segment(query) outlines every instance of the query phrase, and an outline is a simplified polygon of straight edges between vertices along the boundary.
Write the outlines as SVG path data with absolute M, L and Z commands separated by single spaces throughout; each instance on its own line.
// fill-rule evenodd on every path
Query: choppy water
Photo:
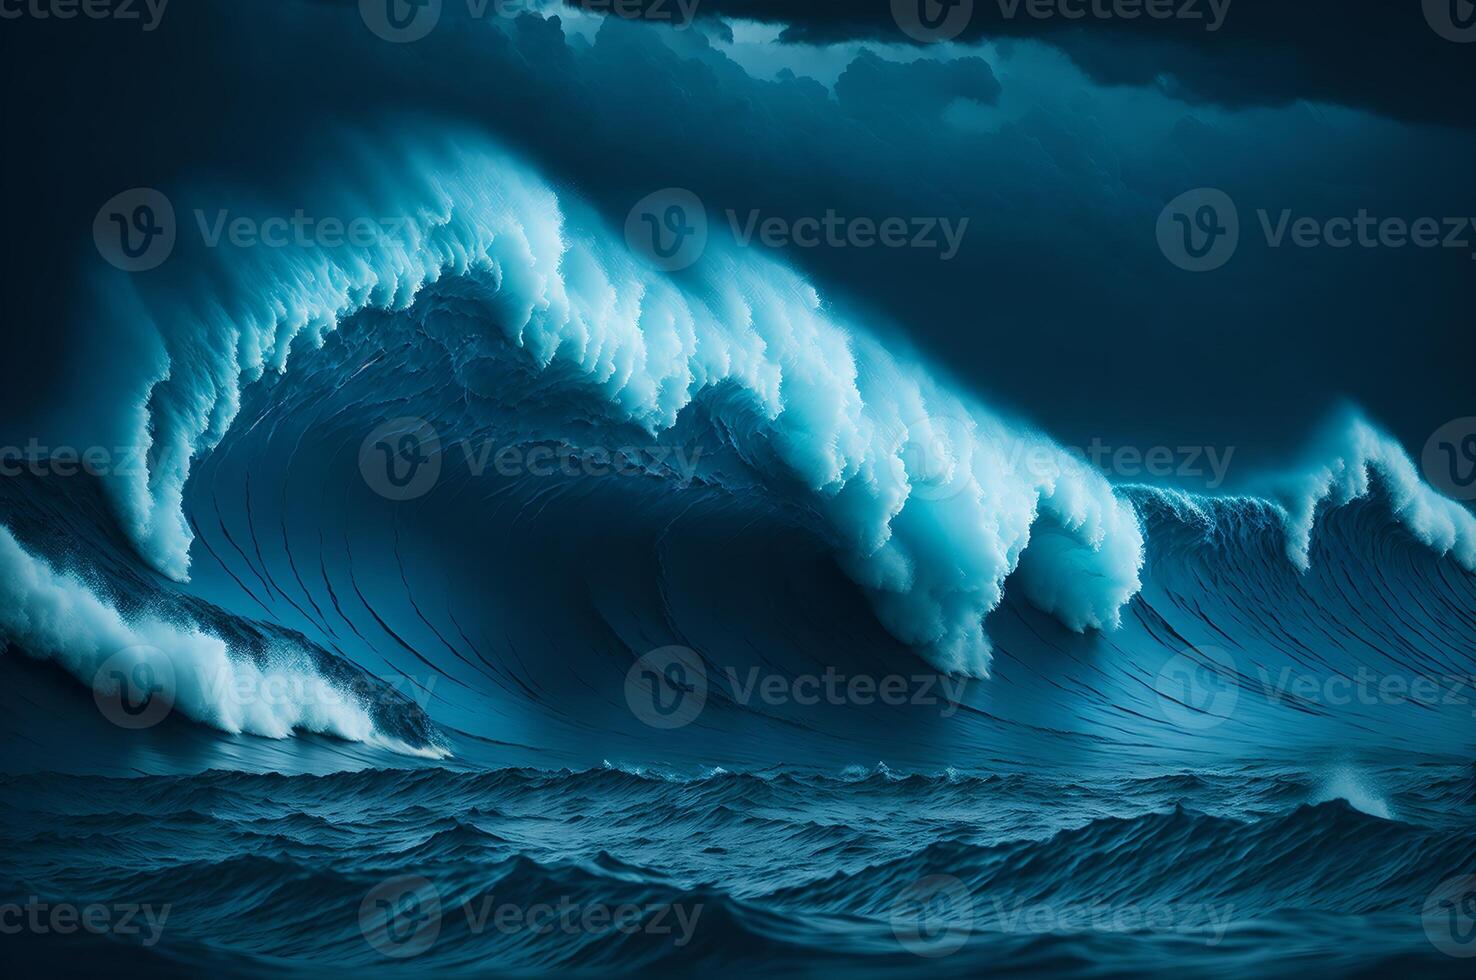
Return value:
M 1476 770 L 1404 764 L 1377 769 L 1252 767 L 1128 778 L 1075 780 L 1036 774 L 898 775 L 887 771 L 640 774 L 619 770 L 466 772 L 439 767 L 296 776 L 226 772 L 129 778 L 13 776 L 0 781 L 7 902 L 91 907 L 119 928 L 100 934 L 27 933 L 7 940 L 22 963 L 97 964 L 122 973 L 337 974 L 366 970 L 483 974 L 818 974 L 840 969 L 878 975 L 975 975 L 981 972 L 1114 976 L 1161 970 L 1220 976 L 1403 972 L 1464 977 L 1476 935 L 1458 870 L 1476 868 Z

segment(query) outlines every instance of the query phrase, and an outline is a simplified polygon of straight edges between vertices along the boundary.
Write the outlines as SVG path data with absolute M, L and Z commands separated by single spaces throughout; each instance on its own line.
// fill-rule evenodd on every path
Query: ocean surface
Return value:
M 1426 484 L 1407 451 L 1351 407 L 1298 464 L 1235 496 L 1114 481 L 1034 428 L 955 389 L 944 373 L 831 302 L 784 265 L 709 243 L 710 262 L 679 275 L 654 272 L 581 202 L 479 137 L 357 143 L 307 184 L 333 210 L 416 215 L 391 245 L 178 255 L 163 278 L 103 278 L 96 316 L 153 324 L 157 337 L 115 349 L 75 443 L 112 448 L 82 468 L 37 456 L 0 482 L 0 810 L 0 941 L 23 967 L 126 974 L 817 975 L 1468 975 L 1476 943 L 1476 517 Z
M 1 782 L 7 894 L 102 907 L 123 933 L 123 908 L 136 905 L 126 935 L 27 936 L 17 955 L 78 970 L 98 965 L 126 975 L 415 973 L 458 974 L 744 974 L 975 975 L 982 973 L 1124 976 L 1172 970 L 1195 975 L 1468 975 L 1469 910 L 1444 906 L 1429 886 L 1472 862 L 1473 769 L 1404 762 L 1369 768 L 1252 766 L 1128 778 L 1072 779 L 1033 773 L 900 775 L 881 767 L 832 774 L 784 770 L 680 776 L 609 768 L 582 770 L 369 769 L 319 776 L 210 771 L 194 775 L 125 777 L 11 776 Z

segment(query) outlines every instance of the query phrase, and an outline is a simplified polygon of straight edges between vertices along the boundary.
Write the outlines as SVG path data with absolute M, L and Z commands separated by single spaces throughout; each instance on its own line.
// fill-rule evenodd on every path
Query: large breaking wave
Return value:
M 1443 555 L 1476 569 L 1476 518 L 1423 484 L 1402 448 L 1356 414 L 1341 420 L 1307 466 L 1254 497 L 1206 497 L 1144 487 L 1118 487 L 1048 437 L 977 402 L 900 344 L 883 341 L 788 267 L 715 237 L 696 267 L 675 276 L 652 271 L 587 207 L 479 136 L 344 142 L 322 172 L 257 197 L 242 213 L 282 214 L 309 203 L 317 214 L 383 215 L 393 232 L 363 246 L 190 249 L 155 275 L 101 278 L 91 318 L 132 339 L 74 423 L 77 443 L 142 448 L 148 465 L 105 473 L 102 490 L 128 540 L 119 546 L 95 520 L 81 536 L 95 545 L 88 560 L 49 554 L 34 488 L 7 487 L 14 521 L 31 512 L 31 534 L 0 539 L 11 609 L 0 623 L 7 640 L 90 681 L 106 651 L 149 644 L 188 665 L 182 711 L 225 731 L 279 736 L 301 730 L 441 752 L 422 715 L 409 709 L 393 723 L 349 698 L 332 709 L 293 703 L 248 711 L 216 702 L 190 676 L 247 675 L 271 662 L 331 685 L 362 673 L 397 680 L 419 669 L 454 686 L 424 694 L 443 723 L 478 732 L 490 688 L 547 717 L 578 714 L 561 685 L 599 686 L 662 641 L 727 647 L 713 663 L 751 654 L 774 664 L 865 662 L 856 647 L 900 670 L 916 655 L 946 674 L 988 678 L 1002 629 L 1015 659 L 1052 647 L 1026 605 L 1076 633 L 1101 630 L 1123 661 L 1109 683 L 1089 658 L 1026 690 L 1019 674 L 1001 681 L 1012 700 L 974 688 L 973 714 L 1067 735 L 1060 691 L 1076 684 L 1097 696 L 1081 715 L 1134 709 L 1143 677 L 1190 642 L 1219 641 L 1293 657 L 1312 604 L 1288 612 L 1288 590 L 1342 602 L 1342 584 L 1315 567 L 1320 555 L 1364 569 L 1385 551 L 1392 524 L 1429 550 L 1413 589 L 1455 590 L 1447 617 L 1420 629 L 1440 634 L 1467 608 L 1469 585 L 1447 580 Z M 449 444 L 554 442 L 578 452 L 643 441 L 692 449 L 693 473 L 646 465 L 647 480 L 601 491 L 516 480 L 478 491 L 460 470 L 431 496 L 467 547 L 456 557 L 424 545 L 429 508 L 354 510 L 362 479 L 337 451 L 399 416 L 426 422 Z M 788 604 L 740 627 L 713 597 L 771 604 L 787 564 L 814 572 L 818 547 L 862 589 L 870 612 L 862 614 L 825 581 L 788 582 Z M 522 607 L 552 621 L 586 605 L 590 615 L 556 638 L 477 609 L 476 589 L 541 590 Z M 1378 504 L 1343 519 L 1330 551 L 1315 529 L 1331 510 L 1373 496 Z M 1268 618 L 1238 622 L 1224 583 L 1230 575 Z M 208 186 L 179 196 L 181 229 L 196 221 L 187 204 L 241 198 Z M 565 537 L 586 568 L 575 583 L 544 529 Z M 583 658 L 606 644 L 622 652 L 597 682 Z M 478 583 L 436 586 L 426 568 L 457 568 Z M 744 542 L 755 523 L 790 529 L 762 543 Z M 129 567 L 128 546 L 171 582 Z M 537 723 L 522 717 L 511 728 L 535 747 Z M 115 573 L 78 577 L 107 553 Z M 1403 653 L 1398 616 L 1389 621 L 1392 657 Z M 451 590 L 443 612 L 425 599 L 437 587 Z M 681 521 L 690 545 L 677 547 L 667 533 Z M 153 614 L 163 595 L 174 596 L 171 617 Z M 497 569 L 469 564 L 498 549 Z M 869 632 L 868 614 L 891 635 Z M 566 679 L 546 663 L 565 659 Z
M 922 648 L 941 669 L 987 675 L 990 649 L 980 623 L 1000 600 L 1006 578 L 1020 568 L 1020 588 L 1075 629 L 1112 627 L 1137 587 L 1143 540 L 1134 515 L 1103 478 L 1028 428 L 1010 424 L 932 377 L 923 364 L 894 357 L 862 329 L 840 316 L 792 269 L 723 243 L 714 243 L 694 274 L 677 281 L 649 270 L 577 200 L 560 196 L 525 168 L 475 137 L 435 146 L 364 149 L 343 157 L 321 183 L 338 185 L 322 212 L 404 216 L 398 232 L 368 247 L 237 250 L 193 281 L 107 297 L 111 309 L 155 324 L 162 342 L 152 376 L 140 378 L 112 445 L 147 445 L 150 465 L 111 487 L 126 524 L 150 562 L 178 580 L 187 577 L 191 533 L 181 506 L 192 460 L 218 444 L 237 417 L 242 388 L 268 371 L 286 371 L 293 345 L 317 345 L 346 318 L 363 309 L 418 310 L 420 321 L 451 308 L 476 329 L 428 338 L 445 345 L 458 377 L 443 379 L 448 400 L 478 389 L 476 374 L 486 361 L 514 357 L 584 391 L 611 420 L 635 424 L 656 437 L 698 400 L 714 416 L 735 452 L 768 481 L 793 483 L 825 517 L 851 574 L 873 594 L 877 613 L 900 639 Z

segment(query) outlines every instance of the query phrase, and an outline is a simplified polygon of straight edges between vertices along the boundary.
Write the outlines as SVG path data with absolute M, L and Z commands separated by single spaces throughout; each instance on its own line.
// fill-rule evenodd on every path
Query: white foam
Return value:
M 1331 435 L 1318 446 L 1310 464 L 1302 475 L 1283 481 L 1288 555 L 1301 570 L 1310 566 L 1310 549 L 1316 518 L 1323 504 L 1338 506 L 1370 494 L 1375 474 L 1382 479 L 1393 513 L 1417 538 L 1441 555 L 1450 554 L 1467 570 L 1476 571 L 1476 516 L 1461 504 L 1443 496 L 1422 481 L 1412 460 L 1398 443 L 1359 416 L 1349 412 L 1330 431 Z
M 1388 801 L 1367 776 L 1350 766 L 1345 764 L 1335 766 L 1327 771 L 1318 787 L 1314 791 L 1309 802 L 1322 803 L 1336 799 L 1345 801 L 1361 812 L 1384 819 L 1394 819 Z
M 981 624 L 1016 569 L 1025 595 L 1075 629 L 1112 626 L 1139 586 L 1143 539 L 1132 507 L 1116 498 L 1106 480 L 1038 434 L 1007 422 L 935 380 L 919 358 L 895 356 L 824 303 L 814 288 L 793 270 L 715 236 L 700 263 L 678 280 L 647 269 L 593 213 L 475 136 L 434 152 L 383 143 L 372 152 L 336 154 L 334 172 L 302 188 L 297 200 L 323 200 L 318 212 L 412 216 L 399 241 L 372 247 L 237 250 L 192 291 L 133 295 L 109 308 L 157 326 L 164 355 L 138 382 L 129 440 L 154 444 L 149 472 L 113 479 L 125 523 L 148 558 L 169 576 L 187 576 L 191 535 L 180 505 L 192 458 L 218 444 L 239 407 L 241 388 L 268 370 L 284 370 L 294 341 L 319 342 L 347 316 L 365 307 L 405 310 L 428 285 L 450 276 L 475 285 L 496 309 L 501 336 L 463 338 L 478 350 L 518 348 L 535 366 L 570 369 L 606 402 L 611 416 L 660 433 L 699 395 L 723 387 L 715 408 L 738 453 L 760 471 L 804 486 L 813 506 L 828 519 L 845 568 L 866 588 L 884 625 L 943 669 L 980 676 L 988 673 L 989 645 Z
M 86 684 L 103 688 L 114 671 L 127 675 L 145 665 L 175 709 L 193 719 L 226 732 L 285 739 L 297 731 L 320 733 L 394 749 L 397 743 L 380 735 L 359 698 L 320 675 L 305 651 L 282 647 L 262 664 L 230 655 L 225 642 L 194 627 L 147 617 L 129 620 L 75 577 L 61 573 L 26 552 L 7 528 L 0 527 L 0 636 L 33 658 L 54 660 Z

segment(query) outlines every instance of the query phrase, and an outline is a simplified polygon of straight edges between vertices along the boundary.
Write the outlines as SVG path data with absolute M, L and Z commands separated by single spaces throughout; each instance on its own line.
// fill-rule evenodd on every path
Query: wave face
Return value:
M 598 971 L 603 974 L 844 970 L 910 976 L 920 967 L 964 977 L 986 967 L 1090 976 L 1169 968 L 1229 974 L 1249 967 L 1289 976 L 1303 964 L 1263 961 L 1265 944 L 1290 931 L 1334 950 L 1320 967 L 1331 972 L 1399 967 L 1455 977 L 1462 963 L 1430 946 L 1421 909 L 1448 869 L 1476 859 L 1459 795 L 1472 784 L 1469 768 L 1362 771 L 1398 819 L 1372 817 L 1341 797 L 1318 802 L 1324 788 L 1295 771 L 1264 768 L 1077 780 L 1022 773 L 1006 775 L 779 772 L 676 778 L 606 768 L 583 771 L 368 770 L 318 777 L 215 772 L 144 780 L 35 776 L 0 779 L 6 851 L 15 856 L 2 881 L 5 895 L 133 896 L 139 933 L 110 954 L 123 972 L 280 969 L 286 956 L 297 971 L 400 968 L 445 973 Z M 20 954 L 56 955 L 42 939 Z M 919 908 L 940 887 L 947 902 Z

